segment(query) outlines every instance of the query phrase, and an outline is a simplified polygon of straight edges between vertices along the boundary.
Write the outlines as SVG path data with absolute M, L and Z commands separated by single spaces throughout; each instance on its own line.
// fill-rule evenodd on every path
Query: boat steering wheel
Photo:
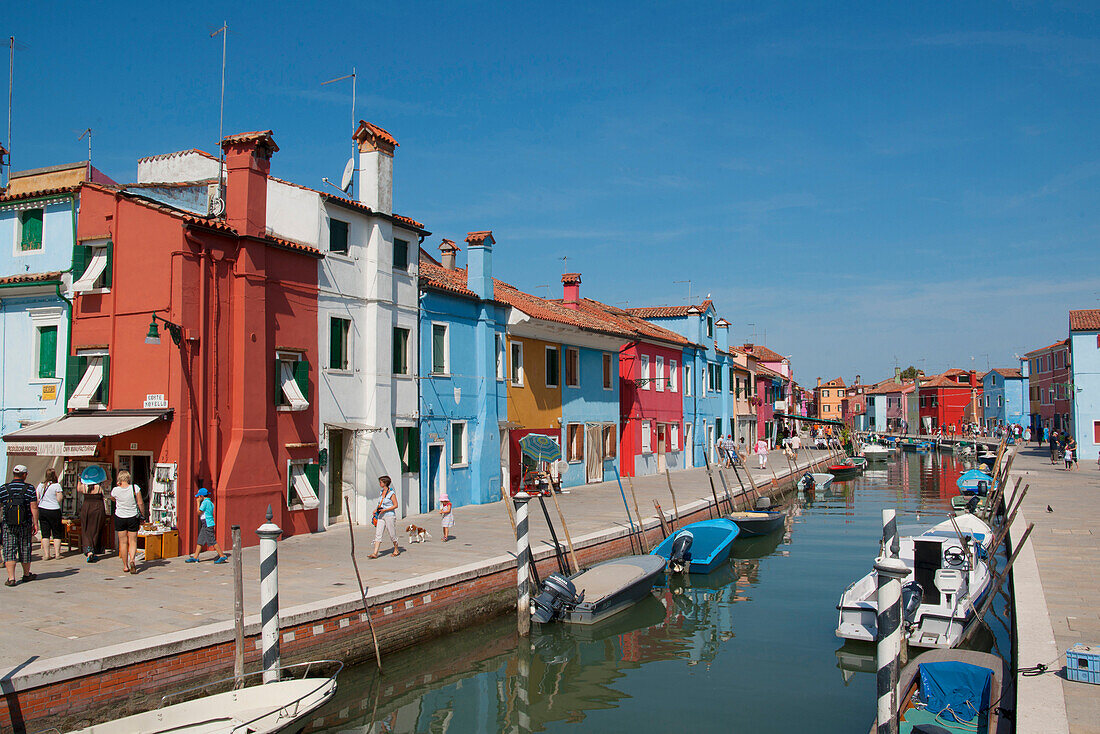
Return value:
M 964 564 L 966 559 L 961 546 L 953 545 L 944 550 L 943 556 L 946 563 L 950 566 L 959 566 Z

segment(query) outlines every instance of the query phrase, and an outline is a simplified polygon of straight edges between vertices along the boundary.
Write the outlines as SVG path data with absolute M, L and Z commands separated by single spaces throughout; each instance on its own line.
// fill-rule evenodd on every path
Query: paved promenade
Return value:
M 1025 547 L 1013 571 L 1019 614 L 1019 667 L 1025 668 L 1042 663 L 1048 665 L 1051 671 L 1041 676 L 1018 678 L 1019 692 L 1018 733 L 1067 731 L 1077 734 L 1100 734 L 1100 686 L 1068 681 L 1061 676 L 1065 650 L 1077 642 L 1100 644 L 1100 582 L 1096 579 L 1100 563 L 1100 476 L 1096 464 L 1082 464 L 1078 470 L 1068 471 L 1050 464 L 1048 450 L 1031 446 L 1021 449 L 1012 467 L 1012 484 L 1017 476 L 1030 486 L 1022 508 L 1023 520 L 1018 516 L 1011 536 L 1019 538 L 1028 522 L 1036 524 L 1029 541 L 1031 552 Z
M 150 646 L 233 620 L 232 564 L 214 565 L 212 552 L 199 564 L 186 564 L 183 557 L 144 563 L 137 575 L 122 574 L 118 558 L 105 558 L 91 565 L 75 552 L 58 560 L 33 563 L 38 580 L 0 591 L 0 678 L 36 676 L 74 661 L 99 659 L 107 648 Z M 400 521 L 399 528 L 412 523 L 428 528 L 433 537 L 426 544 L 409 544 L 402 535 L 400 556 L 368 560 L 374 528 L 354 527 L 357 556 L 365 583 L 375 591 L 430 581 L 432 577 L 514 557 L 514 536 L 504 504 L 499 502 L 488 505 L 457 508 L 452 542 L 442 543 L 438 515 L 413 516 Z M 284 616 L 296 608 L 358 599 L 358 589 L 350 558 L 347 525 L 338 525 L 323 533 L 291 537 L 279 544 L 280 603 Z M 572 538 L 579 545 L 585 536 L 627 527 L 626 513 L 616 482 L 575 487 L 559 498 Z M 671 473 L 678 506 L 697 509 L 712 496 L 705 470 L 697 469 Z M 664 474 L 633 480 L 641 515 L 655 525 L 654 498 L 670 516 L 674 507 Z M 246 594 L 245 603 L 250 625 L 259 607 L 258 549 L 254 546 L 243 551 Z M 551 547 L 548 530 L 537 503 L 531 505 L 532 546 L 536 551 Z M 781 479 L 791 471 L 781 452 L 772 452 L 769 463 Z M 802 451 L 798 461 L 801 467 L 826 458 L 824 450 Z M 764 494 L 773 472 L 754 469 L 752 473 Z M 724 471 L 735 492 L 741 491 L 731 470 Z M 547 501 L 548 511 L 561 532 L 552 501 Z M 720 498 L 724 489 L 716 474 L 715 481 Z M 627 501 L 631 501 L 629 486 L 624 478 Z M 252 534 L 255 528 L 245 527 L 243 533 Z

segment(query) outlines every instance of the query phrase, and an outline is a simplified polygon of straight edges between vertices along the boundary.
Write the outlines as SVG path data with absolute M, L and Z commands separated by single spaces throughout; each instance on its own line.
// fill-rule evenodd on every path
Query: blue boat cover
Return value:
M 990 698 L 990 688 L 993 672 L 987 668 L 960 662 L 919 663 L 920 683 L 920 697 L 930 711 L 937 713 L 943 720 L 955 722 L 971 721 L 980 713 L 988 709 Z
M 995 480 L 987 473 L 977 469 L 972 469 L 963 473 L 958 479 L 956 483 L 961 492 L 976 492 L 979 486 L 979 482 L 983 481 L 987 482 L 990 488 Z

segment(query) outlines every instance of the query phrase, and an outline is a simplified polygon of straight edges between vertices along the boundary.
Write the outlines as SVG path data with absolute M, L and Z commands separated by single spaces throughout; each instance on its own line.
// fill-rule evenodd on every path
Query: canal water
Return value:
M 385 657 L 385 674 L 380 680 L 372 663 L 343 671 L 334 700 L 319 712 L 307 731 L 443 733 L 524 731 L 522 688 L 529 692 L 526 710 L 532 732 L 866 732 L 876 709 L 874 646 L 846 644 L 834 636 L 837 601 L 847 585 L 870 570 L 881 533 L 881 509 L 897 508 L 899 526 L 929 526 L 948 518 L 957 476 L 972 465 L 949 454 L 905 453 L 888 462 L 879 462 L 855 480 L 834 483 L 829 492 L 817 497 L 790 497 L 787 529 L 765 538 L 738 540 L 729 563 L 714 573 L 655 590 L 652 598 L 594 628 L 553 626 L 543 632 L 535 624 L 528 663 L 517 650 L 514 617 L 506 617 Z M 1011 636 L 997 620 L 978 645 L 1008 654 Z

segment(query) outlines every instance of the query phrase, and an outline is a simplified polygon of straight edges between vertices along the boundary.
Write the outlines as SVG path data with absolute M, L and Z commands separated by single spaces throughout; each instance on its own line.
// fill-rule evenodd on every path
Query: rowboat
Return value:
M 915 605 L 905 627 L 909 645 L 924 648 L 949 648 L 957 644 L 968 626 L 975 620 L 975 611 L 988 592 L 991 579 L 988 551 L 993 536 L 989 526 L 975 516 L 967 514 L 942 522 L 920 534 L 900 537 L 900 560 L 910 569 L 903 589 L 903 597 Z M 838 624 L 835 634 L 841 638 L 871 642 L 877 638 L 877 573 L 873 571 L 847 587 L 838 604 Z
M 804 474 L 799 480 L 797 486 L 799 491 L 806 493 L 813 493 L 814 496 L 818 496 L 825 492 L 833 482 L 835 478 L 832 473 L 816 472 Z
M 838 479 L 849 478 L 859 473 L 863 467 L 859 464 L 855 463 L 851 458 L 846 462 L 828 466 L 828 472 Z
M 863 457 L 871 461 L 884 461 L 891 455 L 891 450 L 883 446 L 872 444 L 863 445 L 862 452 Z
M 733 520 L 725 518 L 717 518 L 688 524 L 672 534 L 651 551 L 652 555 L 667 560 L 670 572 L 680 573 L 686 570 L 692 573 L 709 573 L 728 558 L 733 541 L 738 537 L 740 530 L 738 526 Z
M 922 731 L 956 734 L 980 732 L 984 734 L 1008 734 L 1013 728 L 1008 713 L 1013 707 L 1013 698 L 1008 689 L 1012 679 L 1005 661 L 996 655 L 968 650 L 934 650 L 920 655 L 903 668 L 899 676 L 898 731 L 904 733 Z
M 759 536 L 769 534 L 783 527 L 786 517 L 786 512 L 772 510 L 770 499 L 766 497 L 760 497 L 757 502 L 757 508 L 753 511 L 732 512 L 726 516 L 735 522 L 740 530 L 740 536 Z
M 301 669 L 304 677 L 250 686 L 195 698 L 180 703 L 165 705 L 167 701 L 191 693 L 232 685 L 232 678 L 178 691 L 162 698 L 160 708 L 77 730 L 69 734 L 131 734 L 138 731 L 148 734 L 275 734 L 299 730 L 303 725 L 303 719 L 328 701 L 335 693 L 337 676 L 342 668 L 342 662 L 324 660 L 280 667 L 280 674 Z M 311 667 L 334 666 L 337 670 L 329 677 L 308 677 Z M 261 670 L 245 676 L 258 682 Z
M 559 622 L 587 625 L 596 624 L 633 605 L 648 595 L 657 579 L 664 572 L 665 560 L 650 555 L 634 555 L 599 563 L 584 571 L 567 577 L 558 573 L 551 574 L 544 579 L 540 593 L 532 600 L 531 612 L 533 620 L 540 623 Z
M 987 494 L 995 479 L 987 473 L 977 469 L 970 469 L 962 474 L 955 482 L 960 491 L 965 494 L 979 494 L 983 495 Z

